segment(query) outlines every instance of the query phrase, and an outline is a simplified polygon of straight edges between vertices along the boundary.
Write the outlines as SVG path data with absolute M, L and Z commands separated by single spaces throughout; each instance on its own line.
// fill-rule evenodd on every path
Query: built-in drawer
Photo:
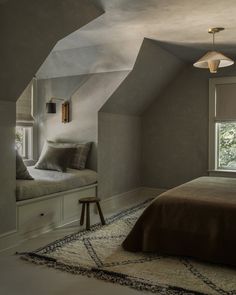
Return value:
M 64 223 L 71 222 L 71 221 L 78 220 L 80 217 L 81 208 L 81 204 L 79 204 L 79 199 L 85 197 L 95 197 L 96 195 L 96 187 L 91 187 L 86 189 L 75 192 L 74 192 L 63 197 L 63 209 L 64 207 L 63 214 L 63 221 Z
M 41 229 L 46 230 L 49 228 L 60 225 L 61 220 L 61 216 L 62 198 L 55 198 L 53 199 L 45 200 L 28 204 L 23 205 L 18 207 L 18 229 L 21 233 L 25 233 L 33 231 L 37 229 Z

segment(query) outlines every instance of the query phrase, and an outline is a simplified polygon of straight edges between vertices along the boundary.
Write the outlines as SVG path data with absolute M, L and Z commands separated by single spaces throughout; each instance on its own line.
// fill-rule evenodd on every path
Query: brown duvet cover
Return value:
M 212 262 L 228 264 L 236 266 L 236 179 L 219 177 L 201 177 L 170 190 L 157 197 L 145 210 L 123 243 L 124 250 L 133 251 L 156 252 L 162 254 L 188 256 Z

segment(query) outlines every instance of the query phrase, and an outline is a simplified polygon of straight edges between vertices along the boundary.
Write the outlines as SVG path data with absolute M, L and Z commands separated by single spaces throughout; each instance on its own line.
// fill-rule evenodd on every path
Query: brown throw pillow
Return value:
M 22 158 L 19 154 L 17 150 L 16 153 L 16 179 L 27 180 L 34 180 L 34 179 L 29 173 L 26 166 L 25 165 Z
M 66 172 L 66 170 L 69 164 L 72 157 L 73 157 L 75 150 L 74 148 L 56 148 L 51 146 L 47 146 L 47 150 L 45 152 L 36 164 L 35 167 L 36 169 L 49 170 L 53 170 L 61 172 Z

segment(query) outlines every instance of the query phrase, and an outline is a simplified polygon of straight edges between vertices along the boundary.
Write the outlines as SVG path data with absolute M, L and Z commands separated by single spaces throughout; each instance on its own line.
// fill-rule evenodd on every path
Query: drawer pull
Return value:
M 40 216 L 42 217 L 46 214 L 43 213 L 41 213 Z

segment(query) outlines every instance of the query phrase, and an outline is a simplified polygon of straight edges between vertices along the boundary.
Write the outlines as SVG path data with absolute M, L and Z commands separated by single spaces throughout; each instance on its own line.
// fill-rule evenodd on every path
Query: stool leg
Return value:
M 89 205 L 91 204 L 87 203 L 86 206 L 86 229 L 89 230 L 90 228 L 90 206 Z
M 105 225 L 106 224 L 105 221 L 101 208 L 99 202 L 96 202 L 96 203 L 98 210 L 102 225 Z
M 85 208 L 85 203 L 84 204 L 83 202 L 82 207 L 81 215 L 80 222 L 81 227 L 84 223 Z

